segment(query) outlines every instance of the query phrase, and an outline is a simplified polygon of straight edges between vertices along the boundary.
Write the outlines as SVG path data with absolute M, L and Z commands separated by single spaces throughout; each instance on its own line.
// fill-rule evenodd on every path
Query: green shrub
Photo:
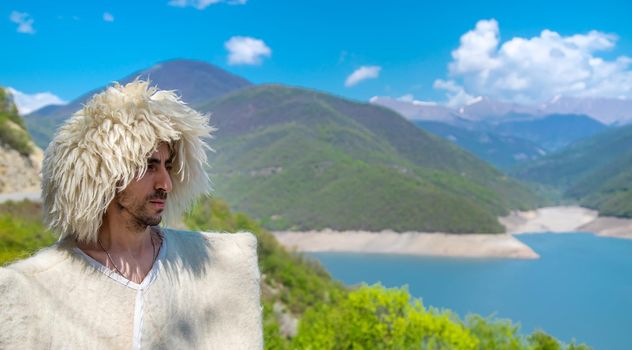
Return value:
M 33 152 L 33 148 L 30 142 L 30 137 L 27 131 L 23 128 L 21 124 L 15 122 L 16 117 L 21 123 L 21 118 L 9 114 L 0 112 L 0 142 L 17 151 L 23 155 L 29 155 Z
M 494 320 L 491 316 L 486 318 L 476 314 L 471 314 L 466 317 L 466 325 L 479 340 L 479 349 L 502 350 L 518 350 L 525 349 L 524 341 L 518 333 L 520 327 L 517 325 L 512 325 L 511 321 L 507 320 Z
M 459 349 L 478 349 L 479 340 L 464 325 L 454 321 L 454 315 L 447 311 L 426 310 L 418 299 L 413 301 L 406 289 L 386 289 L 379 285 L 365 286 L 351 292 L 337 303 L 323 304 L 306 312 L 300 324 L 299 333 L 293 342 L 294 348 L 301 349 Z

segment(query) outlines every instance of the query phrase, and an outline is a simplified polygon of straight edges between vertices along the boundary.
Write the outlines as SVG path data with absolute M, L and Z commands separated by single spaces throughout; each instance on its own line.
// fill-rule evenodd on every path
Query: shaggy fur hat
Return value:
M 193 203 L 197 196 L 210 192 L 210 183 L 205 168 L 207 159 L 205 151 L 211 148 L 201 139 L 210 135 L 214 129 L 208 125 L 209 118 L 188 107 L 173 91 L 164 91 L 150 86 L 149 82 L 138 79 L 123 86 L 117 83 L 96 95 L 60 127 L 45 153 L 42 172 L 42 191 L 45 219 L 51 229 L 60 235 L 60 239 L 70 236 L 82 242 L 95 243 L 105 210 L 117 193 L 126 188 L 133 180 L 142 178 L 147 169 L 147 157 L 157 150 L 159 143 L 168 142 L 175 153 L 173 160 L 172 180 L 173 186 L 163 215 L 167 223 L 179 218 Z

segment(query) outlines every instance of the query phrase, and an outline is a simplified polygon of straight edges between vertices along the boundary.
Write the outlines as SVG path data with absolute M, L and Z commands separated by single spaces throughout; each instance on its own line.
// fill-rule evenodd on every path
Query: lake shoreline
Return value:
M 304 252 L 327 252 L 366 253 L 472 258 L 538 259 L 539 255 L 530 247 L 513 236 L 528 233 L 549 233 L 582 232 L 592 233 L 598 236 L 632 239 L 632 219 L 600 217 L 596 211 L 576 206 L 559 206 L 542 208 L 529 211 L 515 211 L 498 220 L 505 226 L 507 233 L 496 234 L 476 233 L 468 233 L 456 234 L 452 233 L 404 232 L 400 233 L 388 230 L 379 232 L 361 231 L 338 231 L 332 230 L 310 231 L 278 231 L 273 233 L 277 240 L 286 248 Z
M 553 207 L 540 208 L 535 210 L 525 211 L 514 211 L 509 215 L 498 219 L 505 227 L 508 233 L 514 235 L 528 233 L 557 233 L 580 232 L 592 233 L 598 236 L 632 239 L 632 219 L 602 216 L 601 217 L 597 211 L 577 206 L 559 206 Z
M 311 231 L 294 231 L 272 232 L 277 240 L 287 248 L 307 252 L 334 252 L 387 254 L 474 258 L 538 259 L 539 255 L 530 247 L 513 236 L 522 234 L 584 232 L 606 237 L 632 239 L 632 219 L 600 216 L 597 211 L 577 206 L 555 206 L 526 211 L 512 211 L 508 216 L 498 218 L 500 222 L 506 229 L 506 233 L 497 234 L 477 233 L 407 232 L 400 233 L 388 230 L 379 232 L 363 231 L 337 231 L 333 230 Z M 41 202 L 40 192 L 31 192 L 9 193 L 0 194 L 0 202 L 27 200 Z
M 319 231 L 289 232 L 273 232 L 276 239 L 287 248 L 305 252 L 331 252 L 364 253 L 451 257 L 474 258 L 497 258 L 536 259 L 540 256 L 524 243 L 509 234 L 459 234 L 437 233 L 383 231 L 379 232 L 323 230 Z

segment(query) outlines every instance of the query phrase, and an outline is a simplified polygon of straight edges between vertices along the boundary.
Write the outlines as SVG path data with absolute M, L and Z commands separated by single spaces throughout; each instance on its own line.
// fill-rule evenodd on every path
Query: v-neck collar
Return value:
M 139 284 L 130 280 L 107 267 L 92 257 L 87 254 L 76 245 L 73 250 L 84 258 L 85 258 L 88 263 L 96 269 L 115 281 L 132 289 L 137 290 L 144 290 L 154 281 L 156 277 L 166 253 L 166 246 L 167 237 L 166 230 L 162 230 L 163 232 L 161 245 L 159 249 L 158 255 L 151 269 L 144 278 L 143 281 Z

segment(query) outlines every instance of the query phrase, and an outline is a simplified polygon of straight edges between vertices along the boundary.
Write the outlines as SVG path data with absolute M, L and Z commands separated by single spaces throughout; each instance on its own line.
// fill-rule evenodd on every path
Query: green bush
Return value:
M 31 138 L 26 129 L 24 121 L 19 115 L 16 107 L 12 100 L 4 89 L 0 87 L 0 142 L 19 152 L 21 155 L 28 155 L 32 153 L 33 149 L 30 142 Z
M 0 142 L 17 151 L 23 155 L 29 155 L 33 152 L 33 148 L 30 142 L 30 137 L 27 131 L 19 126 L 22 126 L 14 121 L 15 117 L 6 113 L 0 112 Z M 12 123 L 19 127 L 12 127 Z
M 478 349 L 479 340 L 464 325 L 454 321 L 454 315 L 447 311 L 441 312 L 426 310 L 418 299 L 411 302 L 410 294 L 404 289 L 386 289 L 379 285 L 371 286 L 363 286 L 349 293 L 347 297 L 334 304 L 323 304 L 306 312 L 300 323 L 299 333 L 292 344 L 298 349 L 464 349 Z
M 479 349 L 508 350 L 517 350 L 526 349 L 523 340 L 518 333 L 519 329 L 518 325 L 512 325 L 511 321 L 507 320 L 495 320 L 490 317 L 485 318 L 476 314 L 471 314 L 466 317 L 466 324 L 471 331 L 479 340 Z
M 566 346 L 539 329 L 526 337 L 519 334 L 519 325 L 514 325 L 508 320 L 500 320 L 473 314 L 468 315 L 465 322 L 461 321 L 458 316 L 449 310 L 425 309 L 420 300 L 412 298 L 405 288 L 387 289 L 378 284 L 373 286 L 364 285 L 336 302 L 320 305 L 307 311 L 301 320 L 298 334 L 291 344 L 294 349 L 443 349 L 450 350 L 465 349 L 490 350 L 590 350 L 589 345 L 573 343 Z

